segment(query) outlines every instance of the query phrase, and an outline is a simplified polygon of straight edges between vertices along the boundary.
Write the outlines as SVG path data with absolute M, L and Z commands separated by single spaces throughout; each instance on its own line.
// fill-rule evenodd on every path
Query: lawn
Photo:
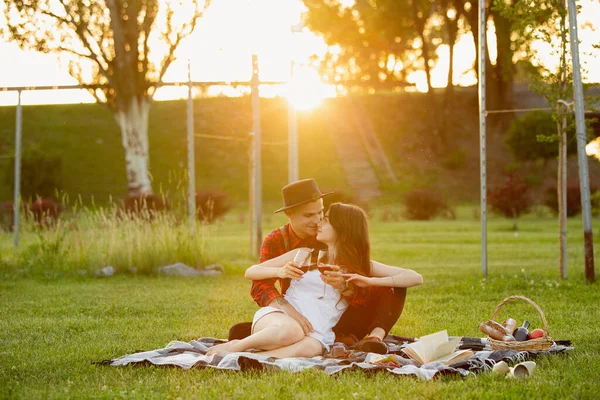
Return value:
M 203 262 L 219 262 L 227 268 L 225 276 L 205 278 L 167 278 L 144 273 L 127 273 L 127 258 L 122 259 L 116 277 L 97 278 L 91 273 L 81 274 L 79 265 L 69 265 L 70 258 L 85 263 L 86 250 L 95 236 L 107 249 L 125 238 L 115 234 L 114 239 L 102 239 L 103 231 L 83 223 L 78 229 L 63 229 L 61 243 L 56 246 L 52 234 L 25 233 L 20 251 L 11 250 L 11 235 L 0 233 L 0 342 L 0 398 L 339 398 L 350 399 L 373 398 L 596 398 L 600 385 L 600 292 L 597 285 L 584 285 L 581 218 L 569 219 L 569 279 L 558 282 L 557 223 L 551 218 L 528 217 L 520 221 L 518 234 L 511 230 L 511 221 L 493 218 L 489 221 L 489 278 L 482 279 L 480 261 L 480 225 L 465 207 L 455 221 L 408 222 L 382 222 L 374 210 L 371 225 L 373 258 L 390 264 L 412 268 L 423 274 L 425 284 L 409 291 L 405 312 L 391 333 L 418 336 L 447 328 L 450 335 L 480 336 L 478 323 L 491 317 L 496 306 L 505 296 L 521 294 L 535 301 L 544 311 L 553 339 L 571 339 L 576 349 L 569 355 L 540 360 L 535 376 L 525 381 L 511 381 L 487 375 L 465 378 L 446 378 L 428 382 L 382 374 L 372 376 L 358 370 L 331 377 L 317 370 L 299 373 L 273 372 L 260 374 L 150 367 L 98 367 L 91 363 L 137 351 L 162 347 L 172 340 L 188 341 L 203 336 L 225 337 L 230 324 L 251 319 L 256 306 L 249 297 L 250 283 L 243 278 L 242 271 L 254 261 L 248 253 L 248 229 L 235 212 L 213 227 L 205 227 L 186 249 L 164 249 L 156 253 L 163 262 L 189 257 L 189 253 L 202 250 Z M 513 303 L 502 308 L 520 323 L 527 317 L 534 327 L 541 324 L 536 311 L 526 304 Z M 32 268 L 26 260 L 42 253 L 55 254 L 46 267 L 61 273 Z M 156 247 L 156 239 L 142 238 L 155 228 L 127 231 L 143 246 Z M 266 232 L 284 222 L 280 216 L 265 221 Z M 95 249 L 91 263 L 99 262 L 102 249 Z M 599 242 L 596 233 L 595 259 L 600 260 Z M 181 237 L 174 233 L 166 243 L 176 242 Z

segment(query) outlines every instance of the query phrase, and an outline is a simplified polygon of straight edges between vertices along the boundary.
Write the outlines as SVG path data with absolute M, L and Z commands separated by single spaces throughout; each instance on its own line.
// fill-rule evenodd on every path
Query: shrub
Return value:
M 31 203 L 24 203 L 24 210 L 27 214 L 32 216 L 35 222 L 41 227 L 49 227 L 54 226 L 63 210 L 62 206 L 48 199 L 39 198 Z
M 8 201 L 0 203 L 0 229 L 8 231 L 12 231 L 13 227 L 13 202 Z
M 405 218 L 412 220 L 429 220 L 438 216 L 442 216 L 453 219 L 455 218 L 454 212 L 448 205 L 439 192 L 425 189 L 417 189 L 409 192 L 404 195 L 405 201 Z
M 597 216 L 600 215 L 600 190 L 596 190 L 591 196 L 592 210 L 593 215 Z
M 123 213 L 127 215 L 131 218 L 138 218 L 150 220 L 154 219 L 158 213 L 164 212 L 170 209 L 169 201 L 163 195 L 149 194 L 142 194 L 138 195 L 128 195 L 123 198 L 121 203 L 120 208 L 117 212 L 117 216 L 121 216 Z
M 517 172 L 512 172 L 504 176 L 502 183 L 496 185 L 488 190 L 488 203 L 493 211 L 505 217 L 514 219 L 514 229 L 517 230 L 517 218 L 521 215 L 530 212 L 533 202 L 530 193 L 530 187 L 522 176 Z
M 51 198 L 56 192 L 62 188 L 62 163 L 60 157 L 50 155 L 37 147 L 32 147 L 22 152 L 21 163 L 21 195 L 23 199 L 47 198 Z M 9 186 L 11 192 L 14 191 L 14 158 L 7 168 L 5 180 Z
M 511 121 L 506 137 L 506 142 L 511 152 L 518 161 L 528 161 L 540 159 L 547 160 L 558 157 L 558 142 L 557 125 L 550 113 L 542 111 L 533 111 L 520 118 Z M 567 150 L 568 154 L 573 154 L 577 152 L 577 147 L 574 130 L 571 124 L 568 128 L 567 136 L 568 138 Z
M 571 182 L 567 184 L 567 199 L 566 212 L 568 217 L 572 217 L 581 213 L 581 196 L 579 182 Z M 550 208 L 555 214 L 558 214 L 558 195 L 556 186 L 550 186 L 545 190 L 544 197 L 544 204 Z M 590 193 L 593 193 L 598 189 L 594 187 L 590 187 Z
M 224 215 L 231 207 L 231 203 L 228 198 L 226 193 L 218 189 L 203 189 L 198 191 L 195 196 L 196 208 L 196 214 L 198 219 L 206 223 L 212 223 L 217 219 Z
M 41 228 L 48 228 L 54 226 L 63 210 L 62 206 L 48 199 L 39 198 L 32 202 L 26 202 L 22 203 L 21 211 L 25 218 L 33 218 L 34 222 Z M 10 231 L 13 231 L 14 206 L 14 202 L 7 201 L 0 204 L 0 228 Z

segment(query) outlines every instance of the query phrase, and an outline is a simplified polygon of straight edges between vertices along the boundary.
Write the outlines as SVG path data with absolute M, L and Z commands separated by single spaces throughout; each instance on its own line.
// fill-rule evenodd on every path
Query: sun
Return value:
M 312 67 L 301 67 L 294 67 L 294 73 L 286 86 L 286 91 L 284 96 L 293 107 L 298 110 L 310 110 L 320 106 L 325 98 L 331 97 L 335 97 L 335 88 L 331 85 L 327 85 L 323 83 L 317 70 Z

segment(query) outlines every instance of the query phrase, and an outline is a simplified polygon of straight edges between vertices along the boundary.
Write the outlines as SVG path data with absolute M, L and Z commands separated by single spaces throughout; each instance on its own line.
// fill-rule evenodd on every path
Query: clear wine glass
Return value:
M 310 265 L 310 261 L 312 249 L 308 250 L 304 249 L 299 249 L 295 256 L 293 260 L 296 265 L 305 272 L 307 271 Z M 297 299 L 294 295 L 295 291 L 295 287 L 298 281 L 294 279 L 290 284 L 290 297 Z
M 331 267 L 328 265 L 330 261 L 329 260 L 329 251 L 327 250 L 319 250 L 318 256 L 317 259 L 317 267 L 319 271 L 323 274 L 327 271 L 331 270 Z M 318 297 L 320 299 L 326 298 L 325 297 L 327 285 L 324 281 L 323 295 Z

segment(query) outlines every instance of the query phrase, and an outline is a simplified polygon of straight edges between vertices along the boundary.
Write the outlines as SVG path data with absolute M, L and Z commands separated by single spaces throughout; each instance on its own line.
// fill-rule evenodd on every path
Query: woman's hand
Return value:
M 345 281 L 349 283 L 352 282 L 355 286 L 359 287 L 363 287 L 376 286 L 373 280 L 373 278 L 364 276 L 359 274 L 349 273 L 347 274 L 342 274 L 341 276 L 347 280 Z
M 343 278 L 340 266 L 335 265 L 331 264 L 327 264 L 328 270 L 321 274 L 321 278 L 323 282 L 331 286 L 339 291 L 345 290 L 347 286 L 346 284 L 346 280 Z
M 278 269 L 277 273 L 277 277 L 283 279 L 301 279 L 304 273 L 298 266 L 297 264 L 292 261 L 290 261 L 283 266 Z

